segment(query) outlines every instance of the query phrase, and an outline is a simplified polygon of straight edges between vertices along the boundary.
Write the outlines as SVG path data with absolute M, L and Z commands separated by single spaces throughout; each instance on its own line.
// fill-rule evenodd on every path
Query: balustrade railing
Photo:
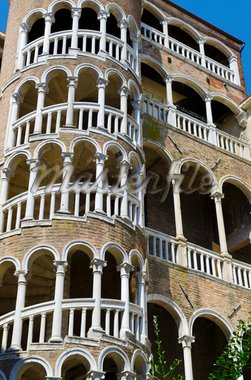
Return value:
M 160 121 L 167 122 L 168 120 L 168 107 L 162 103 L 156 101 L 152 99 L 144 97 L 143 102 L 143 110 L 147 115 L 151 116 L 156 119 Z
M 153 256 L 156 257 L 175 263 L 177 262 L 177 243 L 176 239 L 172 237 L 167 235 L 148 228 L 144 229 L 146 230 L 148 237 L 148 253 Z
M 235 83 L 235 73 L 229 67 L 225 66 L 209 57 L 203 57 L 201 53 L 196 50 L 169 36 L 166 37 L 163 32 L 161 32 L 146 24 L 141 23 L 142 36 L 146 39 L 158 44 L 170 50 L 192 62 L 198 65 L 202 66 L 211 72 L 231 82 Z
M 191 116 L 177 110 L 176 113 L 177 124 L 177 128 L 187 133 L 197 137 L 205 141 L 209 141 L 209 129 L 208 125 L 195 118 L 191 117 Z
M 29 349 L 32 344 L 45 344 L 49 342 L 52 332 L 52 325 L 54 306 L 54 301 L 42 303 L 23 308 L 21 315 L 23 328 L 22 335 L 22 349 L 25 351 Z M 62 311 L 64 323 L 62 329 L 62 338 L 67 341 L 70 338 L 87 338 L 88 331 L 91 326 L 92 314 L 94 307 L 94 299 L 65 299 L 62 303 Z M 105 299 L 101 299 L 101 326 L 105 334 L 120 339 L 121 322 L 124 311 L 124 302 L 119 300 Z M 0 317 L 0 341 L 1 353 L 4 353 L 10 347 L 15 315 L 14 311 Z M 142 318 L 143 312 L 142 308 L 135 304 L 130 303 L 129 309 L 130 323 L 130 327 L 131 333 L 135 336 L 136 340 L 141 341 L 142 325 Z
M 247 289 L 251 289 L 251 266 L 247 264 L 238 262 L 239 261 L 233 260 L 233 280 L 234 284 L 245 288 Z
M 58 55 L 63 56 L 68 56 L 74 53 L 71 52 L 72 31 L 60 31 L 50 35 L 49 40 L 49 56 L 53 57 Z M 78 30 L 78 49 L 79 53 L 85 53 L 95 55 L 99 55 L 100 48 L 101 32 L 92 30 Z M 25 46 L 26 47 L 22 50 L 23 58 L 23 67 L 27 67 L 33 64 L 37 64 L 43 52 L 44 37 L 41 37 Z M 107 34 L 106 39 L 106 50 L 107 56 L 121 63 L 123 43 L 120 39 L 114 36 Z M 132 71 L 137 74 L 137 56 L 135 51 L 127 44 L 127 62 Z

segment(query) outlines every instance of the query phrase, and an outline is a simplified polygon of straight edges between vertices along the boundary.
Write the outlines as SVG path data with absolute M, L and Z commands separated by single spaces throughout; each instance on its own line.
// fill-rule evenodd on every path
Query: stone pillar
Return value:
M 68 97 L 67 104 L 66 123 L 65 127 L 73 127 L 74 115 L 74 108 L 75 94 L 77 82 L 78 78 L 73 76 L 69 77 L 67 77 L 68 83 Z
M 229 59 L 229 64 L 230 68 L 234 73 L 234 83 L 238 85 L 240 85 L 240 77 L 238 65 L 238 61 L 236 56 L 231 56 Z
M 105 89 L 108 83 L 108 81 L 102 78 L 99 78 L 97 82 L 98 92 L 98 96 L 99 110 L 98 115 L 97 126 L 100 128 L 105 128 Z
M 215 205 L 217 222 L 219 239 L 220 245 L 221 255 L 223 258 L 223 279 L 229 282 L 233 282 L 233 275 L 232 268 L 231 255 L 228 253 L 227 242 L 224 223 L 224 219 L 222 207 L 222 200 L 224 196 L 222 193 L 216 192 L 211 196 L 213 200 L 214 198 Z
M 166 86 L 166 91 L 168 110 L 168 118 L 167 120 L 168 124 L 174 127 L 176 127 L 177 123 L 176 118 L 176 107 L 173 103 L 172 85 L 173 79 L 171 76 L 169 76 L 165 78 Z
M 133 268 L 129 263 L 123 263 L 117 267 L 120 271 L 121 281 L 121 301 L 124 301 L 125 304 L 124 309 L 121 326 L 120 333 L 120 338 L 122 339 L 126 339 L 128 331 L 129 332 L 130 332 L 129 311 L 130 313 L 129 306 L 129 285 L 130 273 Z
M 36 113 L 36 117 L 34 129 L 34 134 L 40 134 L 42 129 L 42 121 L 43 119 L 42 114 L 42 110 L 44 106 L 47 89 L 47 87 L 46 83 L 40 83 L 36 85 L 36 87 L 38 91 L 37 106 Z
M 107 160 L 108 156 L 101 153 L 97 153 L 96 156 L 96 181 L 98 181 L 96 189 L 95 202 L 95 212 L 104 213 L 103 206 L 103 184 L 102 175 L 104 171 L 105 160 L 106 161 Z
M 167 18 L 163 18 L 160 22 L 162 24 L 163 28 L 163 33 L 165 37 L 164 44 L 165 47 L 168 48 L 169 48 L 168 37 L 168 20 Z
M 136 58 L 135 71 L 137 76 L 140 76 L 140 64 L 139 49 L 141 33 L 139 32 L 138 32 L 131 35 L 132 43 L 133 50 L 134 50 L 136 54 Z
M 122 64 L 126 64 L 127 60 L 127 29 L 129 25 L 127 21 L 124 19 L 120 21 L 119 25 L 121 33 L 121 34 L 120 38 L 123 44 L 121 55 L 121 62 Z
M 126 218 L 128 218 L 128 184 L 127 182 L 128 178 L 128 174 L 130 166 L 130 164 L 128 161 L 124 160 L 122 161 L 121 162 L 121 172 L 120 170 L 121 180 L 120 185 L 123 193 L 123 197 L 121 207 L 121 217 Z
M 93 292 L 94 308 L 92 314 L 92 323 L 88 333 L 88 337 L 96 337 L 101 335 L 105 332 L 104 331 L 101 326 L 101 281 L 103 269 L 104 265 L 105 267 L 106 262 L 100 259 L 94 258 L 91 263 L 91 266 L 93 270 Z
M 178 245 L 177 250 L 177 264 L 181 265 L 182 266 L 187 267 L 187 263 L 186 240 L 183 233 L 183 228 L 182 213 L 181 209 L 180 192 L 178 188 L 177 189 L 177 184 L 175 180 L 173 178 L 172 182 L 173 188 L 174 213 L 175 218 L 176 236 L 176 237 Z
M 22 103 L 23 99 L 23 97 L 18 93 L 14 93 L 12 96 L 12 100 L 10 116 L 10 123 L 8 131 L 7 143 L 7 147 L 10 148 L 14 147 L 14 138 L 15 136 L 13 130 L 13 125 L 17 120 L 19 116 L 19 112 L 20 104 Z
M 199 44 L 199 48 L 201 56 L 201 65 L 204 67 L 206 67 L 205 54 L 205 44 L 204 46 L 205 40 L 202 38 L 198 38 L 200 39 L 196 42 Z
M 42 55 L 48 55 L 49 53 L 50 44 L 49 39 L 50 36 L 52 23 L 56 21 L 55 20 L 53 16 L 53 13 L 47 13 L 43 15 L 43 16 L 45 20 L 45 27 L 44 36 L 43 51 Z
M 101 54 L 106 55 L 107 51 L 106 50 L 106 34 L 107 18 L 109 17 L 109 13 L 101 9 L 98 15 L 98 20 L 100 20 L 100 28 L 101 36 L 99 48 L 99 54 Z
M 61 187 L 61 193 L 60 210 L 57 212 L 64 214 L 70 214 L 69 207 L 69 190 L 67 185 L 70 181 L 71 174 L 72 172 L 71 167 L 72 169 L 72 161 L 73 153 L 65 152 L 62 153 L 63 163 L 63 175 L 62 182 L 65 185 Z
M 70 51 L 69 49 L 70 54 L 74 54 L 79 50 L 78 47 L 78 35 L 79 21 L 81 14 L 81 8 L 72 8 L 72 33 L 71 46 Z
M 126 135 L 128 134 L 127 129 L 128 120 L 127 109 L 128 109 L 127 104 L 128 97 L 129 91 L 127 87 L 123 85 L 119 91 L 120 97 L 120 110 L 121 110 L 123 114 L 123 118 L 121 126 L 121 133 Z
M 34 199 L 34 195 L 32 191 L 33 185 L 35 184 L 37 177 L 39 169 L 39 160 L 37 159 L 31 159 L 27 160 L 27 165 L 30 165 L 29 179 L 28 190 L 27 200 L 26 205 L 26 209 L 25 216 L 24 220 L 32 220 L 34 216 L 34 205 L 35 201 Z
M 135 141 L 141 148 L 143 145 L 142 131 L 141 118 L 141 99 L 137 98 L 135 99 L 134 99 L 132 104 L 133 108 L 134 118 L 137 123 L 138 127 L 137 138 L 135 135 L 136 141 Z
M 27 44 L 28 38 L 28 33 L 30 29 L 29 25 L 26 23 L 22 23 L 20 29 L 20 36 L 18 49 L 19 49 L 18 53 L 17 64 L 17 70 L 21 70 L 24 66 L 24 56 L 22 51 Z
M 54 297 L 54 307 L 52 327 L 52 334 L 50 339 L 50 343 L 60 343 L 63 341 L 62 336 L 62 305 L 64 290 L 64 279 L 66 270 L 68 263 L 65 261 L 55 261 L 54 264 L 56 268 L 55 292 Z
M 22 349 L 21 345 L 22 333 L 23 320 L 22 319 L 22 310 L 25 306 L 26 287 L 27 281 L 26 283 L 26 278 L 27 272 L 23 270 L 18 270 L 20 271 L 15 272 L 15 276 L 19 277 L 18 278 L 18 282 L 17 293 L 16 302 L 15 313 L 13 329 L 12 338 L 10 349 L 11 350 L 20 350 Z
M 141 343 L 145 345 L 147 338 L 147 325 L 146 327 L 147 321 L 147 295 L 145 283 L 146 273 L 144 272 L 138 272 L 137 274 L 136 272 L 138 291 L 138 297 L 137 295 L 138 300 L 138 304 L 142 309 L 143 310 L 141 326 Z
M 2 205 L 7 201 L 8 197 L 9 187 L 9 183 L 11 175 L 11 170 L 7 168 L 6 168 L 2 170 L 1 179 L 1 183 L 0 202 L 1 208 L 0 227 L 0 233 L 3 233 L 4 225 L 4 215 L 2 211 Z
M 212 98 L 210 94 L 208 94 L 205 98 L 206 112 L 207 122 L 209 129 L 208 141 L 214 145 L 217 145 L 216 128 L 216 127 L 213 121 L 212 106 L 211 104 Z
M 193 376 L 192 357 L 192 342 L 193 344 L 195 340 L 193 336 L 189 336 L 185 335 L 180 338 L 179 339 L 179 343 L 181 343 L 182 344 L 184 361 L 185 376 L 185 380 L 193 380 Z

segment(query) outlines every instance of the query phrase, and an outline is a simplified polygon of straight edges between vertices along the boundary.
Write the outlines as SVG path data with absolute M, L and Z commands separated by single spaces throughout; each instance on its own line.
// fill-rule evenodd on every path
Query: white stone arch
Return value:
M 12 169 L 13 160 L 14 160 L 19 156 L 25 156 L 27 160 L 31 159 L 31 153 L 29 151 L 23 150 L 21 150 L 14 153 L 9 157 L 7 159 L 4 164 L 4 169 L 8 169 L 12 171 L 13 167 Z
M 119 149 L 123 156 L 122 160 L 127 160 L 127 154 L 125 150 L 119 143 L 113 141 L 109 141 L 105 143 L 103 147 L 103 153 L 106 154 L 107 154 L 107 152 L 109 148 L 109 147 L 114 146 L 115 146 Z
M 188 75 L 176 73 L 174 74 L 172 74 L 173 81 L 174 81 L 185 84 L 190 87 L 198 93 L 201 97 L 204 100 L 208 92 L 204 86 L 200 83 L 194 79 L 191 79 Z
M 36 18 L 35 15 L 40 14 L 43 16 L 46 12 L 47 11 L 43 8 L 34 8 L 36 9 L 32 9 L 24 18 L 22 22 L 22 23 L 26 23 L 31 27 L 36 20 L 33 21 L 34 18 Z M 30 21 L 32 21 L 32 24 L 30 24 Z
M 84 252 L 85 251 L 87 250 L 89 251 L 89 254 L 87 253 L 90 258 L 91 260 L 95 258 L 99 258 L 98 252 L 97 251 L 95 247 L 91 244 L 84 240 L 73 240 L 64 247 L 62 254 L 62 259 L 63 261 L 67 261 L 68 259 L 68 255 L 70 251 L 71 250 L 75 247 L 82 248 Z M 92 257 L 90 257 L 91 256 L 92 253 Z
M 55 366 L 55 377 L 60 377 L 61 375 L 62 368 L 63 364 L 69 357 L 73 356 L 78 355 L 86 359 L 90 365 L 90 370 L 93 371 L 97 371 L 97 365 L 95 360 L 91 354 L 83 349 L 79 348 L 74 348 L 67 350 L 68 351 L 62 353 L 57 360 Z
M 128 88 L 130 92 L 132 92 L 137 95 L 137 99 L 140 99 L 141 95 L 141 93 L 138 86 L 134 80 L 130 79 L 129 78 L 128 84 Z
M 89 63 L 84 63 L 77 65 L 74 71 L 74 76 L 77 77 L 79 76 L 79 72 L 83 69 L 88 68 L 93 70 L 97 73 L 99 78 L 103 78 L 103 74 L 99 67 L 96 66 L 96 65 Z
M 135 19 L 132 15 L 128 15 L 127 20 L 129 25 L 130 37 L 133 37 L 134 33 L 137 35 L 139 33 L 139 29 Z
M 181 337 L 185 335 L 188 335 L 189 331 L 189 328 L 187 320 L 184 313 L 178 305 L 168 297 L 155 293 L 150 293 L 152 294 L 148 294 L 147 301 L 149 303 L 154 303 L 159 305 L 166 309 L 171 315 L 173 318 L 177 326 L 178 330 L 179 337 Z
M 100 1 L 96 0 L 78 0 L 77 5 L 78 8 L 90 7 L 90 8 L 94 9 L 97 13 L 102 10 L 104 10 L 104 6 L 103 5 Z
M 0 370 L 0 380 L 7 380 L 7 378 L 3 372 L 4 371 Z
M 116 261 L 120 260 L 121 262 L 117 264 L 123 263 L 127 263 L 129 262 L 129 258 L 128 255 L 124 249 L 119 243 L 113 242 L 109 242 L 105 244 L 104 244 L 101 249 L 100 252 L 100 258 L 101 260 L 105 260 L 105 255 L 108 250 L 114 250 L 114 249 L 120 253 L 120 258 L 114 257 L 116 260 Z
M 151 56 L 147 54 L 142 54 L 141 61 L 141 63 L 144 63 L 148 65 L 157 71 L 163 78 L 163 82 L 165 82 L 165 79 L 171 76 L 171 75 L 161 64 L 158 60 Z
M 240 178 L 236 176 L 232 175 L 226 175 L 222 177 L 221 177 L 219 181 L 219 192 L 223 193 L 223 187 L 224 183 L 229 183 L 233 185 L 243 192 L 251 204 L 251 187 L 244 181 Z
M 199 31 L 195 29 L 192 25 L 178 18 L 174 17 L 168 17 L 168 24 L 177 26 L 181 29 L 185 31 L 197 42 L 202 36 L 199 32 Z
M 34 363 L 39 364 L 45 369 L 46 373 L 46 377 L 52 377 L 53 375 L 52 369 L 51 366 L 47 360 L 38 356 L 32 356 L 32 357 L 24 359 L 20 359 L 14 366 L 10 374 L 10 376 L 9 380 L 17 380 L 18 378 L 18 373 L 21 369 L 23 367 L 27 364 L 31 364 Z
M 208 36 L 203 36 L 204 41 L 206 44 L 211 45 L 218 49 L 220 51 L 229 59 L 232 57 L 236 57 L 235 56 L 230 48 L 222 42 L 215 38 Z
M 67 152 L 65 144 L 61 141 L 60 140 L 56 140 L 50 139 L 51 140 L 47 140 L 39 144 L 36 148 L 34 152 L 34 154 L 33 158 L 35 159 L 39 159 L 41 151 L 43 151 L 44 147 L 47 145 L 49 146 L 51 144 L 59 146 L 62 152 Z
M 39 79 L 38 78 L 34 76 L 29 76 L 31 77 L 28 77 L 24 79 L 20 82 L 18 84 L 16 88 L 15 89 L 14 93 L 17 93 L 21 95 L 20 91 L 23 85 L 24 85 L 28 82 L 31 81 L 29 82 L 34 82 L 35 84 L 36 85 L 40 83 Z
M 174 160 L 174 158 L 172 154 L 160 143 L 155 141 L 148 138 L 146 139 L 144 139 L 144 147 L 146 147 L 153 150 L 166 160 L 167 159 L 171 162 L 175 161 Z
M 66 67 L 61 65 L 50 66 L 47 70 L 46 69 L 42 75 L 41 80 L 42 83 L 44 83 L 48 84 L 48 80 L 52 79 L 50 77 L 50 75 L 54 72 L 61 71 L 65 72 L 67 76 L 72 76 L 72 74 L 69 68 Z
M 238 115 L 241 113 L 243 113 L 243 110 L 239 107 L 237 103 L 223 94 L 215 92 L 211 92 L 210 95 L 212 98 L 212 100 L 216 100 L 225 105 L 237 116 Z
M 194 323 L 197 318 L 202 317 L 206 318 L 212 321 L 221 329 L 225 336 L 228 341 L 233 332 L 233 329 L 228 320 L 224 317 L 218 312 L 214 310 L 207 308 L 202 308 L 195 311 L 190 318 L 189 323 L 189 335 L 193 337 L 193 327 Z
M 157 18 L 161 21 L 163 19 L 166 17 L 164 13 L 155 5 L 146 0 L 144 0 L 143 3 L 143 8 L 148 10 L 151 13 Z
M 75 146 L 80 142 L 87 142 L 91 144 L 95 147 L 96 151 L 96 153 L 101 153 L 102 151 L 102 150 L 99 144 L 93 139 L 89 137 L 78 137 L 71 141 L 71 142 L 69 150 L 70 153 L 74 153 Z
M 20 261 L 15 257 L 10 256 L 7 256 L 3 257 L 0 261 L 0 266 L 5 264 L 6 263 L 8 264 L 9 263 L 14 265 L 15 266 L 15 270 L 18 271 L 21 269 Z
M 127 82 L 125 78 L 121 72 L 117 69 L 113 68 L 109 68 L 105 71 L 104 78 L 109 81 L 109 77 L 111 74 L 115 74 L 120 78 L 122 82 L 122 86 L 126 86 L 127 88 Z
M 131 368 L 134 373 L 134 368 L 135 362 L 139 357 L 143 359 L 144 362 L 146 367 L 146 370 L 147 372 L 149 359 L 146 355 L 141 349 L 138 349 L 134 350 L 131 360 Z
M 50 253 L 54 259 L 54 261 L 58 261 L 60 260 L 60 256 L 58 252 L 53 246 L 46 244 L 42 245 L 39 245 L 34 247 L 28 251 L 25 255 L 23 259 L 22 265 L 22 269 L 28 272 L 29 271 L 32 264 L 36 257 L 36 252 L 41 251 L 43 251 L 42 250 Z
M 130 362 L 128 357 L 123 350 L 115 346 L 110 346 L 108 347 L 103 349 L 100 353 L 98 360 L 98 371 L 102 371 L 103 369 L 103 367 L 104 361 L 107 355 L 112 354 L 116 354 L 119 356 L 120 356 L 124 363 L 124 371 L 131 371 L 131 367 Z
M 76 5 L 74 1 L 72 0 L 55 0 L 49 4 L 48 9 L 48 13 L 51 13 L 51 11 L 54 15 L 55 11 L 55 8 L 59 6 L 61 4 L 67 3 L 68 4 L 73 8 L 77 6 Z
M 136 249 L 132 249 L 129 254 L 129 261 L 132 266 L 132 261 L 133 257 L 136 257 L 140 266 L 140 272 L 143 272 L 145 264 L 142 256 L 138 250 Z
M 126 19 L 126 15 L 123 9 L 117 4 L 113 3 L 110 3 L 106 5 L 105 9 L 109 14 L 112 13 L 115 17 L 118 23 L 119 22 L 123 20 Z

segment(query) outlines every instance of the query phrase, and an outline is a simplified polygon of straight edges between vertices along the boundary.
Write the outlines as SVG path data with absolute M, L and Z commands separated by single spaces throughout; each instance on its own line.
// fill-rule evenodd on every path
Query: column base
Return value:
M 56 335 L 55 337 L 52 337 L 49 339 L 49 343 L 63 343 L 63 341 L 62 337 L 58 336 L 58 338 Z
M 12 345 L 8 348 L 9 349 L 5 351 L 7 352 L 15 352 L 22 351 L 22 347 L 18 345 L 14 344 Z
M 69 54 L 74 56 L 75 58 L 80 50 L 79 48 L 69 48 L 68 51 Z
M 93 328 L 91 327 L 88 332 L 87 334 L 88 338 L 94 339 L 97 340 L 97 339 L 100 340 L 104 334 L 105 333 L 103 329 L 100 327 L 93 327 Z
M 42 53 L 42 54 L 38 56 L 37 62 L 40 63 L 46 63 L 47 61 L 48 55 L 50 54 L 46 53 Z
M 130 330 L 131 329 L 121 329 L 120 332 L 119 337 L 120 335 L 120 339 L 125 340 L 129 340 L 131 336 L 132 337 L 133 336 L 134 338 L 134 336 Z

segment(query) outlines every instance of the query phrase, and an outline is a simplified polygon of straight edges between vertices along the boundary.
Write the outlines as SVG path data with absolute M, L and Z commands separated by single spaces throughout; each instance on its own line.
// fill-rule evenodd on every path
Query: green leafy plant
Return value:
M 166 354 L 163 349 L 162 342 L 160 338 L 160 331 L 158 325 L 157 316 L 153 316 L 153 323 L 155 339 L 156 349 L 156 357 L 151 356 L 149 363 L 149 374 L 152 380 L 184 380 L 184 376 L 179 374 L 178 377 L 175 377 L 174 374 L 177 368 L 180 364 L 182 360 L 175 359 L 172 363 L 168 365 L 166 361 Z

